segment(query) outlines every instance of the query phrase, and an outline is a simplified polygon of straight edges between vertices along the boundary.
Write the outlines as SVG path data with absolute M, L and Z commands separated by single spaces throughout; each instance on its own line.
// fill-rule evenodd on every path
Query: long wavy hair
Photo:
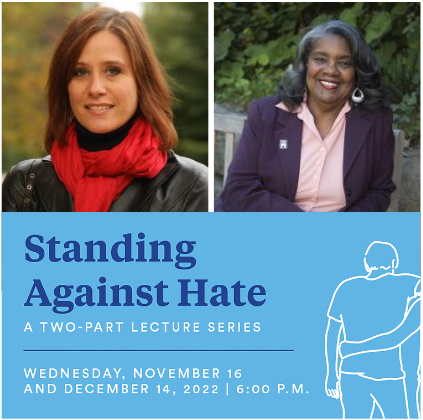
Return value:
M 359 88 L 364 94 L 364 98 L 363 102 L 357 105 L 363 109 L 372 112 L 380 110 L 388 106 L 388 104 L 381 81 L 380 71 L 380 67 L 377 59 L 365 41 L 361 33 L 353 26 L 340 20 L 332 20 L 312 28 L 306 33 L 300 42 L 298 48 L 296 62 L 292 69 L 286 71 L 279 86 L 278 93 L 283 103 L 291 110 L 295 109 L 302 103 L 306 89 L 306 77 L 308 60 L 317 40 L 328 35 L 334 35 L 343 37 L 347 42 L 350 48 L 355 68 L 355 86 Z
M 167 150 L 175 146 L 178 138 L 173 122 L 172 103 L 173 96 L 168 86 L 165 73 L 155 54 L 145 28 L 137 16 L 131 12 L 120 12 L 111 8 L 94 8 L 80 15 L 72 21 L 60 38 L 58 42 L 50 65 L 49 74 L 46 90 L 49 110 L 44 142 L 46 150 L 50 152 L 53 141 L 65 142 L 66 128 L 73 118 L 73 114 L 68 95 L 68 86 L 73 76 L 75 66 L 88 40 L 98 32 L 106 30 L 117 36 L 126 47 L 130 58 L 137 89 L 140 113 L 151 125 L 160 139 L 162 149 Z

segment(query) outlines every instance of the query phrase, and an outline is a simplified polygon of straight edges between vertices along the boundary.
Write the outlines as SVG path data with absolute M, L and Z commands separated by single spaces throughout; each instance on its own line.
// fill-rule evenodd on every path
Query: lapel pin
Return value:
M 279 140 L 279 148 L 282 149 L 287 149 L 288 147 L 288 140 L 284 139 L 280 139 L 282 140 Z

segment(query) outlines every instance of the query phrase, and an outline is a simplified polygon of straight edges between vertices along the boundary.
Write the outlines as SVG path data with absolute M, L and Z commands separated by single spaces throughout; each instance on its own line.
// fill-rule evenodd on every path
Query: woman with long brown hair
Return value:
M 49 113 L 45 136 L 45 148 L 52 156 L 21 162 L 10 170 L 3 184 L 3 211 L 207 211 L 207 167 L 189 159 L 175 155 L 171 149 L 177 144 L 177 134 L 173 124 L 172 95 L 167 84 L 164 71 L 156 57 L 145 30 L 137 16 L 130 12 L 121 12 L 108 8 L 96 8 L 83 13 L 71 23 L 59 40 L 51 62 L 47 87 L 48 109 Z

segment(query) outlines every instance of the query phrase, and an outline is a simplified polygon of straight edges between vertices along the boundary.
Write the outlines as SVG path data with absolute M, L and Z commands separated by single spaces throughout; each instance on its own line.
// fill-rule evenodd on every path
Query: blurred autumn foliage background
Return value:
M 242 2 L 232 3 L 214 2 L 215 44 L 214 58 L 215 64 L 215 101 L 221 104 L 229 104 L 231 108 L 244 110 L 252 99 L 275 94 L 284 71 L 295 61 L 297 46 L 304 33 L 305 28 L 333 19 L 339 18 L 359 28 L 368 43 L 380 61 L 384 82 L 390 97 L 394 114 L 394 126 L 404 130 L 411 145 L 419 144 L 420 138 L 420 2 L 389 3 L 385 2 L 351 3 L 344 2 L 340 3 L 317 2 L 295 3 Z
M 50 61 L 56 41 L 71 20 L 87 8 L 99 6 L 99 3 L 43 2 L 15 2 L 2 4 L 2 93 L 2 163 L 4 172 L 20 160 L 44 156 L 43 140 L 46 117 L 45 86 Z M 175 122 L 180 138 L 180 145 L 177 152 L 207 164 L 208 112 L 208 10 L 207 3 L 161 3 L 149 2 L 143 4 L 143 14 L 142 19 L 147 28 L 159 58 L 169 74 L 173 91 L 177 99 L 174 104 Z

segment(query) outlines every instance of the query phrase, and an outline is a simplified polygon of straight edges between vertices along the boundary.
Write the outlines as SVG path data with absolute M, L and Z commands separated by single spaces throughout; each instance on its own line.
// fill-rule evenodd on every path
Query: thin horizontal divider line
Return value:
M 279 350 L 269 349 L 253 350 L 231 349 L 227 350 L 221 349 L 200 349 L 196 350 L 188 349 L 183 350 L 181 349 L 155 349 L 149 350 L 127 349 L 114 349 L 116 350 L 108 349 L 45 349 L 24 349 L 23 352 L 291 352 L 295 351 L 290 349 L 288 350 Z

